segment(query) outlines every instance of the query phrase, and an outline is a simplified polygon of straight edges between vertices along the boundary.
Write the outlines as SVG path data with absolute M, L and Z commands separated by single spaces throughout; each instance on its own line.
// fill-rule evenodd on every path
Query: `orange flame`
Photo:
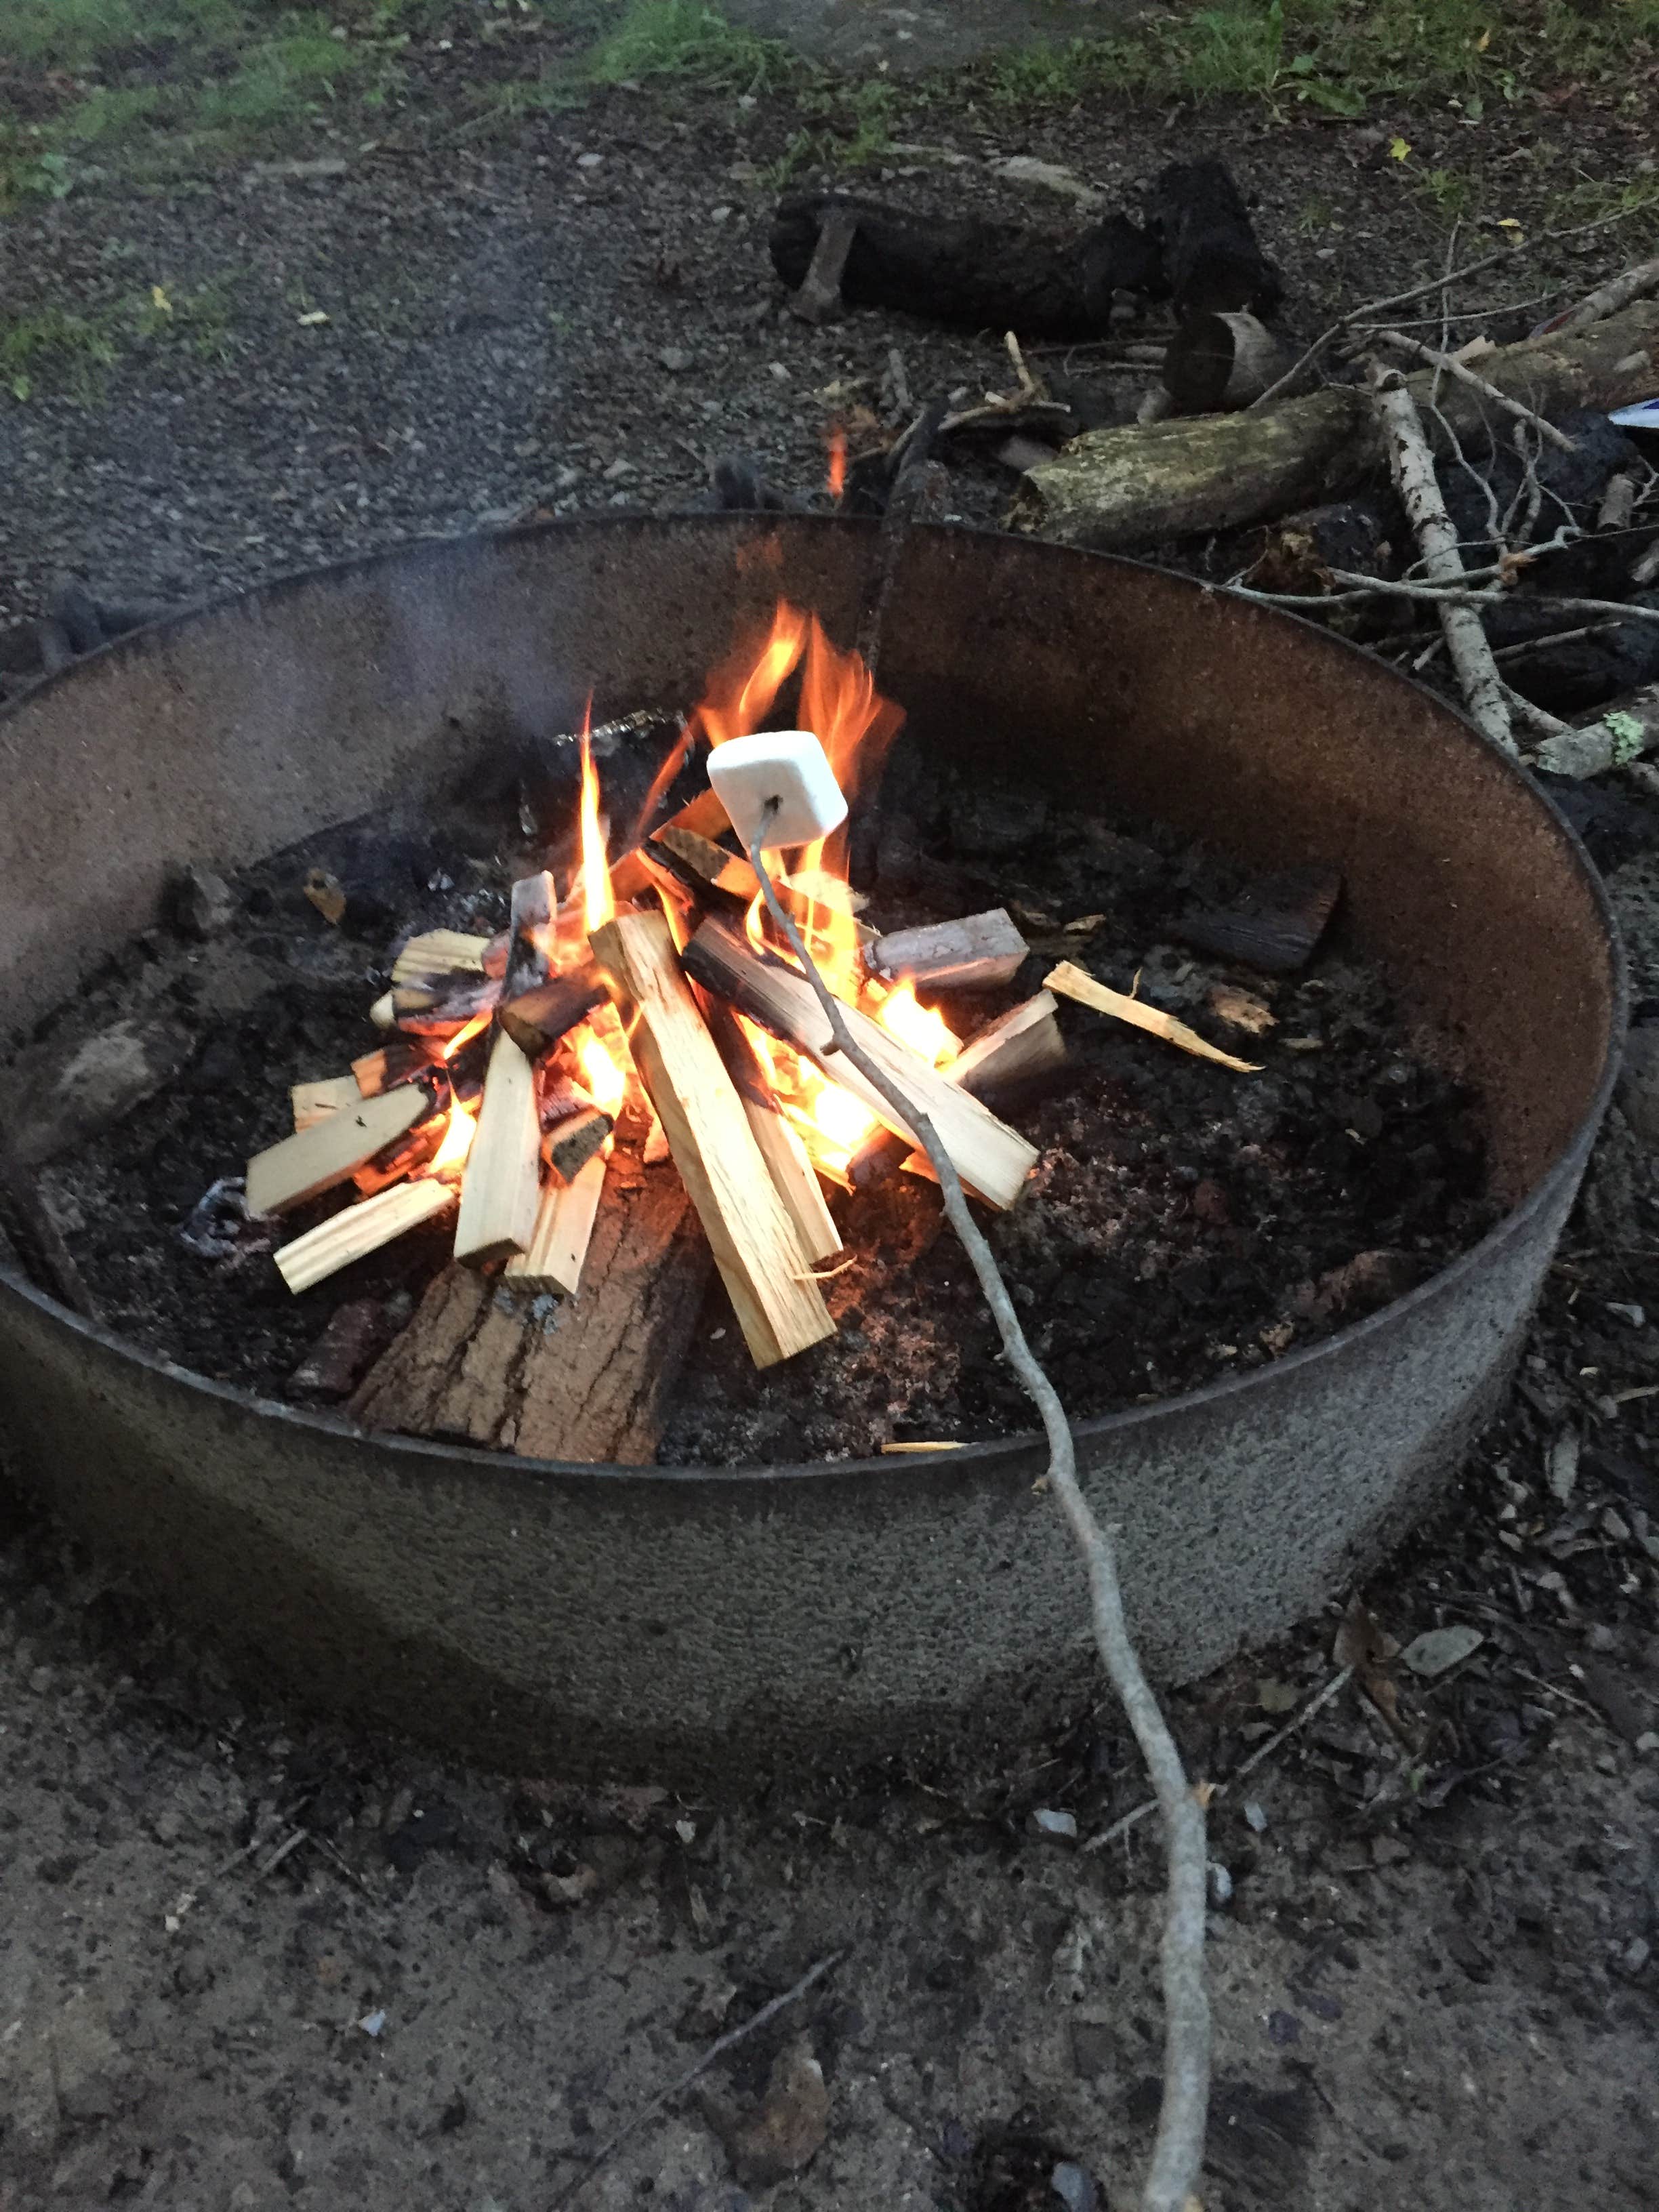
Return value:
M 845 429 L 837 424 L 829 432 L 827 486 L 830 496 L 839 504 L 844 495 L 848 463 L 848 441 Z
M 580 736 L 581 772 L 580 812 L 580 866 L 586 931 L 590 933 L 614 918 L 615 911 L 606 854 L 606 838 L 600 821 L 599 779 L 591 757 L 591 702 L 585 712 Z
M 575 1036 L 574 1049 L 584 1084 L 599 1109 L 614 1119 L 620 1115 L 626 1096 L 627 1078 L 623 1070 L 590 1026 L 585 1024 Z
M 493 1016 L 489 1011 L 483 1011 L 471 1018 L 440 1047 L 438 1055 L 441 1061 L 447 1063 L 453 1060 L 464 1047 L 489 1025 Z
M 759 647 L 740 649 L 711 679 L 708 695 L 696 711 L 696 719 L 713 745 L 756 732 L 770 712 L 783 685 L 798 664 L 805 646 L 810 617 L 785 602 L 779 602 L 769 635 Z
M 459 1175 L 465 1164 L 477 1130 L 477 1105 L 457 1103 L 451 1113 L 446 1130 L 438 1149 L 422 1172 L 428 1177 L 449 1178 Z
M 945 1066 L 958 1055 L 961 1042 L 935 1009 L 923 1007 L 917 1000 L 912 985 L 907 979 L 896 986 L 880 1001 L 875 1018 L 889 1032 L 935 1066 Z

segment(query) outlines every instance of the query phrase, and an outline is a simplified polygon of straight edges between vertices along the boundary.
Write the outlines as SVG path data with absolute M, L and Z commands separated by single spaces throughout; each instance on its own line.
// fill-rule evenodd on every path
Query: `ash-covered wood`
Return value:
M 874 972 L 890 981 L 908 980 L 919 986 L 952 990 L 989 990 L 1011 983 L 1029 951 L 1029 945 L 1005 908 L 1000 908 L 955 920 L 890 933 L 877 939 L 869 949 L 869 964 Z
M 726 998 L 761 1026 L 804 1053 L 898 1134 L 915 1144 L 915 1131 L 835 1048 L 828 1022 L 805 975 L 779 962 L 757 954 L 731 927 L 713 917 L 702 924 L 684 952 L 685 970 L 700 984 Z M 848 1006 L 845 1017 L 859 1042 L 928 1116 L 963 1182 L 993 1205 L 1006 1208 L 1014 1203 L 1037 1156 L 1029 1142 L 856 1008 Z
M 493 1012 L 502 997 L 502 984 L 497 980 L 479 975 L 460 974 L 394 986 L 392 995 L 396 1027 L 408 1036 L 445 1037 L 473 1021 Z
M 636 1067 L 664 1128 L 674 1161 L 696 1206 L 750 1353 L 758 1367 L 777 1364 L 835 1334 L 792 1221 L 772 1182 L 742 1104 L 685 980 L 665 921 L 659 915 L 624 915 L 592 933 L 592 943 L 619 997 Z
M 1060 244 L 1026 227 L 973 216 L 941 216 L 841 194 L 801 193 L 786 197 L 779 204 L 769 236 L 772 260 L 780 278 L 794 290 L 805 281 L 826 217 L 842 209 L 854 214 L 857 224 L 841 280 L 841 295 L 849 305 L 883 307 L 957 325 L 1039 337 L 1085 339 L 1106 332 L 1117 290 L 1161 297 L 1165 287 L 1160 255 L 1152 238 L 1120 214 Z
M 428 1084 L 406 1085 L 335 1113 L 255 1155 L 247 1164 L 246 1194 L 249 1212 L 264 1215 L 280 1214 L 344 1182 L 389 1145 L 394 1144 L 433 1111 L 433 1094 Z
M 352 1401 L 351 1412 L 366 1427 L 401 1431 L 552 1459 L 643 1464 L 654 1457 L 665 1407 L 686 1351 L 707 1279 L 708 1253 L 684 1186 L 672 1170 L 645 1170 L 618 1158 L 607 1176 L 585 1264 L 583 1293 L 543 1315 L 497 1297 L 494 1283 L 459 1265 L 446 1268 L 430 1284 L 411 1322 L 373 1368 Z

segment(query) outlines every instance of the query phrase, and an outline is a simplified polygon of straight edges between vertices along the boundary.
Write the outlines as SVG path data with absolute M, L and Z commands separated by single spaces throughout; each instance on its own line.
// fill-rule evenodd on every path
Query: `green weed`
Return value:
M 904 104 L 899 88 L 884 78 L 872 78 L 860 82 L 830 79 L 818 85 L 803 88 L 799 102 L 805 124 L 791 137 L 781 156 L 767 167 L 764 181 L 770 189 L 778 190 L 805 172 L 819 169 L 848 172 L 872 165 L 888 155 L 893 142 L 893 128 Z
M 43 377 L 60 385 L 80 403 L 88 404 L 101 393 L 103 373 L 116 359 L 116 349 L 105 321 L 50 307 L 0 323 L 0 386 L 19 402 L 27 401 Z
M 788 46 L 734 25 L 708 0 L 630 0 L 621 22 L 588 56 L 580 72 L 592 84 L 610 84 L 668 76 L 705 88 L 757 94 L 778 88 L 799 76 L 800 64 Z

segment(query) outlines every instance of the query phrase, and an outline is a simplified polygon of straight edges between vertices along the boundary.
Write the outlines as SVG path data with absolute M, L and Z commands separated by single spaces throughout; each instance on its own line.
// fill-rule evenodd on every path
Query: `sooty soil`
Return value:
M 958 787 L 923 769 L 902 742 L 890 774 L 868 918 L 884 928 L 1008 905 L 1032 951 L 1007 989 L 937 1000 L 964 1037 L 1037 989 L 1053 963 L 1067 959 L 1172 1012 L 1258 1070 L 1240 1074 L 1066 1001 L 1066 1069 L 1046 1092 L 1002 1107 L 1041 1154 L 1021 1202 L 987 1224 L 1036 1349 L 1075 1417 L 1099 1414 L 1266 1363 L 1385 1303 L 1455 1255 L 1490 1224 L 1475 1102 L 1414 1051 L 1377 971 L 1334 938 L 1300 973 L 1279 979 L 1194 954 L 1177 940 L 1188 918 L 1276 896 L 1158 828 L 1059 813 L 1026 789 Z M 185 1030 L 183 1066 L 159 1094 L 52 1170 L 50 1189 L 76 1255 L 116 1328 L 202 1373 L 280 1397 L 338 1306 L 372 1301 L 364 1358 L 394 1335 L 446 1255 L 452 1229 L 435 1223 L 295 1298 L 274 1268 L 270 1248 L 351 1200 L 336 1191 L 270 1229 L 250 1224 L 228 1256 L 204 1258 L 183 1235 L 204 1191 L 289 1130 L 289 1085 L 339 1073 L 378 1041 L 367 1019 L 399 939 L 415 927 L 500 928 L 513 875 L 568 856 L 568 836 L 525 852 L 516 789 L 490 822 L 439 809 L 428 824 L 356 823 L 264 863 L 235 883 L 232 919 L 205 946 L 153 931 L 57 1024 L 47 1053 L 142 1000 Z M 933 1187 L 901 1172 L 869 1188 L 833 1194 L 849 1265 L 824 1285 L 837 1335 L 781 1368 L 756 1371 L 716 1277 L 670 1409 L 659 1454 L 671 1463 L 782 1462 L 876 1452 L 886 1441 L 966 1440 L 1024 1431 L 1030 1417 Z M 344 920 L 327 924 L 301 888 L 319 864 L 347 890 Z M 1253 1000 L 1272 1023 L 1256 1036 L 1216 1012 L 1211 994 L 1228 988 Z M 650 763 L 615 759 L 613 791 Z

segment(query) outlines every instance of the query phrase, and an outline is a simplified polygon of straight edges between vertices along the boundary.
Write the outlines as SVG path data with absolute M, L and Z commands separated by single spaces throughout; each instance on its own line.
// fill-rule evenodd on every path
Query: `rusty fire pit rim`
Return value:
M 1213 1407 L 1335 1357 L 1435 1299 L 1455 1293 L 1467 1274 L 1525 1230 L 1586 1164 L 1617 1081 L 1630 1007 L 1627 961 L 1604 883 L 1580 839 L 1548 795 L 1459 708 L 1419 679 L 1290 609 L 1269 607 L 1152 562 L 1007 532 L 957 524 L 915 524 L 915 532 L 930 540 L 990 540 L 1087 562 L 1103 562 L 1174 580 L 1257 625 L 1290 623 L 1324 651 L 1350 655 L 1379 668 L 1460 724 L 1486 759 L 1539 808 L 1590 893 L 1612 971 L 1607 1041 L 1595 1091 L 1559 1153 L 1523 1197 L 1480 1240 L 1406 1293 L 1366 1316 L 1261 1368 L 1224 1376 L 1149 1405 L 1129 1407 L 1074 1424 L 1079 1442 L 1093 1442 Z M 158 1376 L 234 1408 L 317 1431 L 343 1443 L 387 1449 L 414 1474 L 462 1464 L 528 1498 L 544 1493 L 548 1480 L 701 1488 L 729 1484 L 746 1492 L 774 1480 L 928 1477 L 1042 1450 L 1036 1431 L 970 1443 L 936 1453 L 775 1465 L 663 1467 L 522 1458 L 473 1446 L 362 1428 L 331 1413 L 278 1401 L 202 1375 L 66 1308 L 0 1259 L 0 1294 L 20 1297 L 46 1316 Z M 721 523 L 737 534 L 755 526 L 752 513 L 658 515 L 638 514 L 561 518 L 481 532 L 422 539 L 283 574 L 189 604 L 112 639 L 0 703 L 0 731 L 38 696 L 105 656 L 149 652 L 164 633 L 251 602 L 276 599 L 310 585 L 398 564 L 441 563 L 464 550 L 488 555 L 496 544 L 550 537 L 684 530 L 699 534 Z M 879 526 L 872 518 L 811 514 L 768 516 L 772 529 L 825 528 L 871 538 Z

